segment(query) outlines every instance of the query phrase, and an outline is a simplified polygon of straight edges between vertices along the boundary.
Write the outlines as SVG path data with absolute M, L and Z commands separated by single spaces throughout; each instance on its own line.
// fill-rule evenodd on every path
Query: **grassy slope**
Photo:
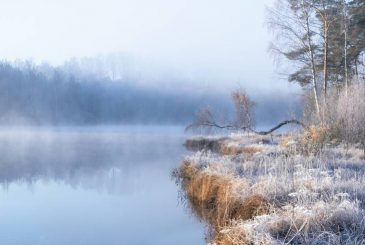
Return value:
M 189 205 L 197 216 L 212 227 L 212 242 L 219 244 L 281 244 L 285 243 L 300 244 L 360 244 L 365 242 L 365 216 L 364 212 L 365 202 L 365 162 L 362 150 L 354 146 L 321 144 L 319 135 L 295 135 L 264 137 L 241 135 L 233 135 L 223 138 L 196 138 L 186 142 L 187 147 L 198 151 L 186 158 L 182 166 L 175 174 L 183 189 Z

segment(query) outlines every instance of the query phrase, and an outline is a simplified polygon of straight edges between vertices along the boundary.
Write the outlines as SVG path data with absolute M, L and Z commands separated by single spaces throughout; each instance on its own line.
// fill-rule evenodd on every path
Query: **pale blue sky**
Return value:
M 274 65 L 267 51 L 270 37 L 264 24 L 265 16 L 265 6 L 270 6 L 273 0 L 250 1 L 243 0 L 121 0 L 15 0 L 9 1 L 1 0 L 0 17 L 0 29 L 2 34 L 0 40 L 0 58 L 12 60 L 17 58 L 26 59 L 30 58 L 37 62 L 45 60 L 57 65 L 72 57 L 93 56 L 113 52 L 126 52 L 168 69 L 178 70 L 198 79 L 239 84 L 260 88 L 277 87 L 286 87 L 285 81 L 278 83 Z

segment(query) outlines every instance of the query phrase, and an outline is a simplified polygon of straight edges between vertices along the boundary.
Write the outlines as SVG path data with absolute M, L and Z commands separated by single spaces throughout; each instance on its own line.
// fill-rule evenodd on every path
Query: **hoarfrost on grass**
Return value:
M 342 145 L 334 146 L 325 146 L 319 154 L 312 154 L 308 155 L 298 154 L 292 148 L 295 144 L 286 144 L 284 148 L 278 144 L 260 144 L 258 140 L 253 137 L 246 139 L 233 138 L 231 145 L 242 147 L 260 147 L 260 154 L 251 154 L 221 155 L 207 151 L 197 152 L 186 158 L 205 174 L 224 177 L 232 182 L 232 194 L 238 199 L 243 200 L 253 194 L 262 195 L 270 204 L 270 212 L 248 220 L 233 220 L 230 226 L 221 228 L 220 232 L 229 238 L 236 239 L 240 237 L 253 244 L 281 244 L 285 243 L 328 244 L 361 244 L 365 242 L 365 220 L 364 216 L 365 198 L 365 161 L 362 157 L 361 149 Z

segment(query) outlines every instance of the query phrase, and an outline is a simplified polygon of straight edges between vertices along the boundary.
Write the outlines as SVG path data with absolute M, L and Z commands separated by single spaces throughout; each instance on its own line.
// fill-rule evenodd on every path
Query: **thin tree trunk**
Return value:
M 347 13 L 346 2 L 345 0 L 343 1 L 344 7 L 344 42 L 344 57 L 345 81 L 345 89 L 346 97 L 348 94 L 348 90 L 349 86 L 348 81 L 348 75 L 347 58 L 347 23 Z
M 323 80 L 324 78 L 323 86 L 324 98 L 324 102 L 326 102 L 327 93 L 328 83 L 328 44 L 328 38 L 329 24 L 327 20 L 324 20 L 324 49 L 323 72 Z
M 326 98 L 327 100 L 328 80 L 328 55 L 329 39 L 328 35 L 329 31 L 330 23 L 327 13 L 327 10 L 326 3 L 322 0 L 322 10 L 316 9 L 318 14 L 321 16 L 323 23 L 323 32 L 324 36 L 323 51 L 323 89 L 323 95 L 322 116 L 322 120 L 325 120 L 326 116 L 327 104 Z
M 306 13 L 306 30 L 307 34 L 308 50 L 310 54 L 310 58 L 312 77 L 312 84 L 314 97 L 317 115 L 319 119 L 321 119 L 320 112 L 320 108 L 318 98 L 318 91 L 316 77 L 316 72 L 314 59 L 314 55 L 312 43 L 311 38 L 311 33 L 309 21 L 309 15 L 307 11 Z
M 324 120 L 326 119 L 327 103 L 327 98 L 328 78 L 328 39 L 329 23 L 327 19 L 324 19 L 324 49 L 323 68 L 323 96 L 322 115 L 322 119 Z

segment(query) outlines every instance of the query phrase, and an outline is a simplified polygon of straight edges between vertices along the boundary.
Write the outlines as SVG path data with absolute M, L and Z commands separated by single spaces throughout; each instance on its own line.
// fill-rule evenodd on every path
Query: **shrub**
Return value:
M 365 86 L 358 84 L 359 85 L 354 85 L 349 88 L 348 93 L 344 92 L 340 93 L 337 105 L 335 109 L 337 113 L 336 123 L 340 134 L 342 138 L 349 142 L 356 143 L 364 143 L 365 139 Z
M 330 141 L 343 141 L 349 143 L 360 143 L 365 145 L 365 85 L 361 83 L 354 83 L 346 90 L 343 88 L 332 88 L 328 93 L 326 99 L 326 104 L 322 103 L 321 110 L 322 119 L 318 119 L 311 100 L 308 96 L 305 99 L 305 106 L 303 118 L 305 124 L 314 126 L 318 128 L 317 131 L 322 132 L 325 130 L 325 140 Z M 323 139 L 321 134 L 319 141 Z M 317 137 L 309 137 L 313 139 Z M 310 132 L 311 134 L 316 132 Z
M 301 148 L 302 152 L 306 154 L 314 153 L 318 153 L 323 147 L 325 143 L 329 141 L 330 137 L 330 130 L 329 128 L 324 126 L 317 127 L 311 126 L 307 131 L 303 133 L 299 139 L 299 141 Z
M 227 176 L 223 176 L 204 172 L 199 170 L 194 164 L 188 161 L 185 161 L 180 168 L 174 173 L 174 177 L 179 181 L 186 195 L 185 198 L 189 201 L 189 205 L 199 219 L 213 225 L 216 230 L 228 225 L 231 221 L 236 219 L 243 220 L 247 220 L 252 218 L 257 215 L 265 213 L 268 211 L 267 202 L 264 197 L 258 194 L 252 194 L 243 199 L 240 198 L 235 195 L 234 190 L 233 180 Z
M 234 124 L 237 128 L 247 127 L 249 128 L 253 128 L 254 126 L 254 115 L 253 110 L 255 106 L 255 104 L 249 97 L 244 89 L 238 89 L 232 92 L 232 99 L 234 103 L 236 115 L 236 118 Z

